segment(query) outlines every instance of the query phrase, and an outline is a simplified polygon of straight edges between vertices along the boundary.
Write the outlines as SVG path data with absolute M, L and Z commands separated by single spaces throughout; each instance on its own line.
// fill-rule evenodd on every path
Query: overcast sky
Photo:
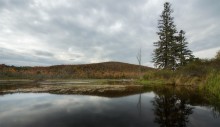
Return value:
M 20 66 L 44 66 L 60 64 L 77 64 L 92 63 L 110 61 L 117 61 L 137 64 L 136 55 L 139 49 L 142 48 L 142 59 L 143 65 L 152 66 L 152 53 L 154 48 L 153 43 L 158 40 L 158 36 L 156 35 L 159 16 L 163 9 L 164 0 L 0 0 L 0 64 L 4 64 Z M 220 48 L 220 0 L 167 0 L 172 4 L 174 20 L 178 30 L 183 29 L 186 33 L 187 40 L 189 43 L 189 47 L 194 53 L 195 57 L 206 58 L 212 58 Z

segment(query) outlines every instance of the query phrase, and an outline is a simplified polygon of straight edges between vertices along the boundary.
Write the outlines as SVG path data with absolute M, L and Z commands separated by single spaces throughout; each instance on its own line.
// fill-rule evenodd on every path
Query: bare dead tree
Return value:
M 141 47 L 138 52 L 136 57 L 138 61 L 139 67 L 139 76 L 141 79 L 141 66 L 142 62 L 141 64 L 142 60 L 142 52 Z
M 139 69 L 139 78 L 141 78 L 141 66 L 142 62 L 141 64 L 142 60 L 142 54 L 141 47 L 138 52 L 136 57 L 138 61 Z M 139 113 L 140 116 L 141 114 L 141 90 L 140 93 L 137 106 Z

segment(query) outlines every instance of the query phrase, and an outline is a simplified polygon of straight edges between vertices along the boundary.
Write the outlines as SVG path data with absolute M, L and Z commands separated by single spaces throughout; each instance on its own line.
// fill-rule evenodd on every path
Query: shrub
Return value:
M 209 67 L 205 65 L 207 65 L 207 61 L 205 60 L 201 61 L 196 61 L 191 63 L 184 67 L 179 68 L 176 73 L 179 74 L 180 74 L 185 77 L 201 77 L 206 76 L 209 70 Z
M 216 55 L 215 58 L 216 59 L 220 60 L 220 50 L 219 50 Z
M 204 89 L 219 99 L 220 99 L 220 91 L 219 93 L 220 89 L 220 74 L 219 72 L 213 73 L 215 72 L 211 73 L 210 74 L 208 77 L 206 82 L 204 86 Z
M 173 76 L 174 72 L 170 70 L 159 70 L 155 71 L 149 71 L 142 77 L 147 80 L 156 79 L 168 79 L 173 78 Z

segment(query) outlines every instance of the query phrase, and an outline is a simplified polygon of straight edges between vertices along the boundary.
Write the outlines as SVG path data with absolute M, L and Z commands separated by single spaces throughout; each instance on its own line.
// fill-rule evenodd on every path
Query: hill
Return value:
M 130 63 L 114 62 L 104 62 L 102 63 L 85 64 L 75 65 L 58 65 L 46 67 L 18 67 L 14 66 L 0 65 L 0 79 L 8 79 L 12 78 L 23 79 L 38 79 L 45 78 L 49 79 L 64 78 L 74 79 L 81 78 L 134 78 L 138 77 L 139 73 L 139 65 L 129 64 Z M 142 73 L 143 72 L 145 72 L 149 70 L 150 70 L 154 69 L 149 67 L 143 66 L 141 66 Z

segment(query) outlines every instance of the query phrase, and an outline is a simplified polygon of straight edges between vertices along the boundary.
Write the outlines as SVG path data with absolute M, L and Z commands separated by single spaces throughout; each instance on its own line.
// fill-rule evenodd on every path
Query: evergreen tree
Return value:
M 158 31 L 157 33 L 160 39 L 156 42 L 154 42 L 154 46 L 156 46 L 156 49 L 154 50 L 153 57 L 153 61 L 156 67 L 164 69 L 170 69 L 175 70 L 177 67 L 186 65 L 188 63 L 192 60 L 193 60 L 194 56 L 192 55 L 192 51 L 188 49 L 187 44 L 188 46 L 188 42 L 186 42 L 185 33 L 182 29 L 177 36 L 177 32 L 176 27 L 174 24 L 174 19 L 171 15 L 173 11 L 171 8 L 171 4 L 167 2 L 164 5 L 164 9 L 161 15 L 160 16 L 161 19 L 158 22 L 159 33 Z
M 154 46 L 158 47 L 154 50 L 153 59 L 154 64 L 155 62 L 155 67 L 169 69 L 175 69 L 176 65 L 177 65 L 176 56 L 176 43 L 175 34 L 177 33 L 176 28 L 176 27 L 173 20 L 174 19 L 171 15 L 173 11 L 171 8 L 171 4 L 168 2 L 167 1 L 164 5 L 164 9 L 161 15 L 160 16 L 161 19 L 158 22 L 159 33 L 158 31 L 157 33 L 159 36 L 159 41 L 155 42 L 154 45 Z
M 179 34 L 177 38 L 177 50 L 178 54 L 177 58 L 179 62 L 179 66 L 183 66 L 185 65 L 193 59 L 191 58 L 194 58 L 193 54 L 192 56 L 192 51 L 188 49 L 187 44 L 188 46 L 188 42 L 186 42 L 185 33 L 183 30 L 180 30 Z
M 216 55 L 215 58 L 215 59 L 220 60 L 220 50 L 219 50 Z

